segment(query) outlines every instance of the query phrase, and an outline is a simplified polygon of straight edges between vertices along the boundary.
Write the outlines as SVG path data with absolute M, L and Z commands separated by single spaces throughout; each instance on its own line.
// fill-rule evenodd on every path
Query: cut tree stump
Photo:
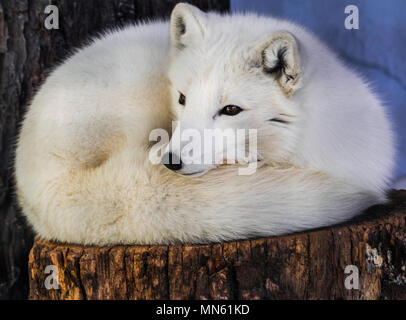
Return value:
M 363 215 L 348 223 L 323 229 L 283 236 L 204 245 L 142 246 L 121 246 L 99 247 L 59 244 L 36 239 L 29 257 L 30 299 L 37 299 L 406 299 L 406 191 L 392 191 L 390 203 L 371 207 Z M 58 289 L 46 289 L 46 284 L 57 284 L 51 280 L 57 276 Z M 48 265 L 56 266 L 58 273 L 44 273 Z

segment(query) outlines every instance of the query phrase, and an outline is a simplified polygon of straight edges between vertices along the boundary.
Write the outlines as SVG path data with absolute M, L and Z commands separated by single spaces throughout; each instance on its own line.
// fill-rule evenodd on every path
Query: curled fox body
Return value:
M 53 71 L 34 98 L 25 116 L 17 145 L 15 167 L 18 199 L 24 213 L 37 234 L 45 239 L 84 244 L 164 244 L 180 242 L 199 243 L 283 234 L 340 223 L 362 212 L 366 207 L 384 200 L 393 169 L 394 147 L 392 131 L 382 104 L 362 78 L 344 64 L 320 41 L 304 29 L 290 22 L 251 14 L 222 15 L 202 12 L 191 5 L 179 4 L 175 8 L 169 21 L 158 21 L 129 27 L 106 34 L 75 53 Z M 238 165 L 184 164 L 174 165 L 151 164 L 149 133 L 156 128 L 170 129 L 172 120 L 179 120 L 178 132 L 188 127 L 198 130 L 236 128 L 256 129 L 258 169 L 251 175 L 237 175 Z M 182 161 L 181 149 L 167 151 Z

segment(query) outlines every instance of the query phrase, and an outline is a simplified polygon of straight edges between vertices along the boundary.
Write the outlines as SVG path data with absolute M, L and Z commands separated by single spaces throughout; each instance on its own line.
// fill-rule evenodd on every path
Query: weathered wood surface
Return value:
M 81 45 L 91 36 L 114 26 L 119 26 L 143 19 L 168 16 L 174 6 L 179 0 L 15 0 L 0 0 L 0 299 L 23 298 L 27 296 L 28 290 L 27 267 L 27 257 L 33 241 L 32 234 L 26 225 L 16 205 L 13 188 L 12 165 L 15 139 L 19 125 L 29 100 L 50 69 L 65 58 L 73 48 Z M 194 0 L 188 1 L 204 10 L 216 10 L 225 11 L 229 9 L 230 0 Z M 44 11 L 48 4 L 56 5 L 59 10 L 59 30 L 47 30 L 44 26 L 46 15 Z
M 389 204 L 371 207 L 364 215 L 346 224 L 313 231 L 285 236 L 207 245 L 89 247 L 51 243 L 36 239 L 29 257 L 30 299 L 37 299 L 406 299 L 406 191 L 394 191 Z M 344 272 L 347 265 L 355 265 L 359 270 L 359 290 L 345 288 L 344 281 L 347 276 Z M 59 289 L 46 289 L 44 284 L 47 276 L 44 271 L 47 265 L 57 266 Z

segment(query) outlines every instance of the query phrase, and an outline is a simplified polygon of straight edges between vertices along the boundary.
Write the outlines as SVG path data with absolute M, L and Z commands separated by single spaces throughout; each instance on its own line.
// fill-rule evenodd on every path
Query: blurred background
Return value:
M 363 74 L 371 83 L 383 101 L 392 119 L 397 136 L 398 154 L 395 183 L 393 187 L 406 189 L 406 65 L 405 61 L 406 53 L 406 0 L 400 0 L 306 0 L 231 0 L 231 11 L 253 11 L 258 13 L 287 19 L 300 24 L 312 31 L 322 39 L 348 63 Z M 349 15 L 344 13 L 346 5 L 357 5 L 359 12 L 359 29 L 347 30 L 344 25 L 345 18 Z

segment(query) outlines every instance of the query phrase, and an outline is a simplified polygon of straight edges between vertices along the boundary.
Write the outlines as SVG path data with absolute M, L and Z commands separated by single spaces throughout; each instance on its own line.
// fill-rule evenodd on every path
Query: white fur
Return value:
M 213 13 L 205 14 L 190 5 L 179 4 L 172 15 L 171 32 L 167 22 L 157 22 L 131 27 L 105 35 L 88 46 L 79 50 L 52 73 L 36 95 L 26 115 L 20 135 L 16 156 L 16 174 L 18 197 L 24 213 L 36 232 L 43 238 L 85 244 L 203 242 L 282 234 L 342 222 L 358 214 L 367 207 L 383 199 L 392 171 L 394 155 L 393 138 L 388 119 L 380 102 L 361 78 L 346 66 L 311 34 L 294 24 L 272 18 L 253 15 L 221 16 Z M 148 161 L 149 133 L 153 128 L 166 128 L 169 132 L 173 116 L 188 128 L 254 128 L 258 130 L 258 143 L 261 165 L 253 176 L 239 176 L 235 165 L 220 166 L 195 179 L 187 178 L 167 170 L 163 165 L 153 165 Z M 293 51 L 288 53 L 289 67 L 293 66 L 297 77 L 293 82 L 284 82 L 264 72 L 258 60 L 265 43 L 271 46 L 267 52 L 267 63 L 272 64 L 274 46 L 289 43 Z M 234 117 L 212 117 L 219 109 L 228 104 L 235 104 L 248 109 Z M 282 113 L 288 115 L 289 125 L 266 121 Z M 176 17 L 184 18 L 186 33 L 182 35 L 174 24 Z M 178 105 L 179 91 L 183 92 L 188 100 L 185 107 Z M 281 31 L 282 38 L 275 42 L 273 36 Z

